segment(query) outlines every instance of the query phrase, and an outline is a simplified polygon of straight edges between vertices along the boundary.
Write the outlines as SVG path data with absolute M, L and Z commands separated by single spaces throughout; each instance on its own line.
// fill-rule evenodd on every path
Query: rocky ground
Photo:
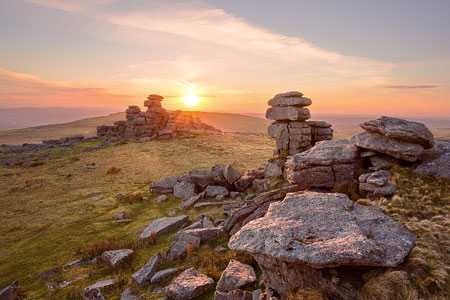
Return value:
M 2 175 L 9 180 L 9 194 L 24 200 L 11 202 L 4 216 L 8 230 L 4 232 L 6 267 L 2 271 L 9 276 L 1 281 L 3 287 L 20 280 L 2 291 L 0 295 L 20 294 L 22 298 L 63 299 L 297 299 L 447 299 L 450 295 L 449 243 L 448 220 L 450 209 L 447 140 L 435 140 L 426 127 L 399 119 L 384 117 L 361 124 L 365 132 L 346 140 L 325 140 L 312 145 L 310 149 L 287 157 L 279 151 L 262 166 L 274 144 L 265 137 L 222 134 L 149 141 L 145 143 L 111 144 L 86 153 L 82 151 L 46 161 L 32 169 L 23 164 L 10 165 Z M 66 189 L 71 196 L 60 203 L 59 209 L 77 209 L 75 220 L 59 212 L 50 213 L 55 208 L 38 195 L 60 197 L 65 184 L 69 185 L 73 174 L 65 174 L 71 161 L 81 161 L 74 170 L 80 178 L 76 190 Z M 48 207 L 26 226 L 16 224 L 13 216 L 30 209 L 24 191 L 38 201 L 33 208 Z M 57 183 L 53 174 L 40 181 L 32 181 L 34 169 L 42 172 L 46 168 L 60 177 Z M 16 240 L 21 232 L 27 234 L 31 245 Z M 45 184 L 53 181 L 59 189 L 51 193 Z M 103 192 L 86 194 L 94 186 L 103 188 Z M 284 118 L 284 106 L 279 106 L 278 115 Z M 67 234 L 83 237 L 84 243 L 77 238 L 67 238 Z M 152 178 L 131 184 L 128 180 Z M 29 257 L 38 252 L 40 259 Z M 14 186 L 14 180 L 26 185 Z M 297 93 L 286 97 L 303 97 Z M 67 200 L 79 202 L 75 207 Z M 71 229 L 57 232 L 68 225 Z M 31 175 L 24 181 L 25 171 Z M 128 153 L 141 153 L 132 157 Z

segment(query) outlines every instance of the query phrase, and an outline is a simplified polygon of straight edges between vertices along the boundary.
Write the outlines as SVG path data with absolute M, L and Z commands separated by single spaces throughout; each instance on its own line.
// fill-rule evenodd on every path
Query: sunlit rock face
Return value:
M 263 271 L 266 285 L 274 289 L 283 297 L 289 297 L 292 288 L 307 288 L 320 289 L 326 295 L 335 299 L 354 299 L 361 282 L 358 275 L 366 267 L 395 267 L 401 263 L 415 244 L 417 237 L 402 225 L 386 215 L 378 208 L 360 205 L 351 201 L 347 195 L 336 193 L 298 192 L 287 195 L 283 201 L 272 203 L 264 217 L 252 221 L 242 227 L 240 231 L 231 237 L 229 244 L 230 249 L 247 251 L 255 257 Z M 351 272 L 344 271 L 345 268 L 354 268 Z M 347 274 L 352 274 L 350 279 Z

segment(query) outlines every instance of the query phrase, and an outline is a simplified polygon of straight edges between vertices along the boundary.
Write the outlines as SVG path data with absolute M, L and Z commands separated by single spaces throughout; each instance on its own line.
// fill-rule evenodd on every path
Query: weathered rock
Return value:
M 225 186 L 229 185 L 228 181 L 225 178 L 223 174 L 224 174 L 224 169 L 222 166 L 215 164 L 211 169 L 211 175 L 213 179 L 218 185 Z
M 247 175 L 245 175 L 240 178 L 240 179 L 233 183 L 237 191 L 242 192 L 244 192 L 252 186 L 253 181 L 255 178 L 255 177 Z
M 284 150 L 288 150 L 289 148 L 289 129 L 288 125 L 290 125 L 286 122 L 274 122 L 268 126 L 268 135 L 276 140 L 277 149 Z
M 195 190 L 195 184 L 191 182 L 187 181 L 183 181 L 178 183 L 174 186 L 174 191 L 173 193 L 175 197 L 180 198 L 185 201 L 196 195 Z
M 398 159 L 413 162 L 417 161 L 424 153 L 424 148 L 420 145 L 396 140 L 392 139 L 380 134 L 364 132 L 353 136 L 350 139 L 351 142 L 359 147 L 370 150 L 389 155 Z
M 327 279 L 327 268 L 350 266 L 373 266 L 394 267 L 402 262 L 417 240 L 416 236 L 403 226 L 384 214 L 380 209 L 353 203 L 345 194 L 305 192 L 299 192 L 287 195 L 283 202 L 272 203 L 265 216 L 250 222 L 230 239 L 229 245 L 230 249 L 247 251 L 254 256 L 262 270 L 266 285 L 280 294 L 283 299 L 288 299 L 292 288 L 320 289 L 327 299 L 356 299 L 356 289 L 352 282 L 344 280 L 336 284 Z M 347 269 L 346 274 L 353 271 Z
M 267 179 L 255 179 L 252 183 L 252 188 L 259 192 L 264 192 L 269 190 L 269 180 Z
M 228 292 L 223 292 L 216 290 L 215 294 L 214 295 L 214 300 L 253 300 L 253 293 L 248 291 L 237 290 L 233 290 Z M 255 299 L 259 300 L 259 297 Z
M 319 142 L 312 148 L 310 150 L 296 154 L 287 160 L 286 167 L 292 170 L 299 170 L 311 167 L 312 166 L 328 166 L 338 164 L 354 163 L 358 160 L 359 156 L 357 147 L 353 146 L 348 140 L 328 140 Z
M 379 171 L 371 173 L 366 177 L 364 176 L 360 176 L 362 180 L 363 178 L 365 179 L 364 182 L 375 185 L 379 187 L 385 186 L 389 181 L 390 173 L 387 171 Z
M 199 200 L 204 198 L 205 196 L 205 192 L 203 192 L 193 196 L 186 201 L 182 203 L 181 208 L 186 209 L 188 209 L 194 206 Z
M 153 234 L 160 235 L 171 230 L 172 229 L 178 227 L 180 227 L 188 222 L 189 218 L 187 215 L 180 215 L 182 216 L 170 217 L 164 217 L 156 220 L 152 222 L 149 226 L 145 228 L 141 234 L 139 236 L 140 239 L 145 239 L 149 237 Z
M 287 178 L 290 183 L 295 184 L 299 184 L 304 188 L 311 187 L 315 187 L 332 188 L 335 183 L 333 170 L 331 166 L 318 166 L 312 167 L 306 169 L 302 169 L 295 171 L 291 169 L 287 169 Z
M 388 169 L 399 164 L 398 160 L 392 157 L 385 155 L 377 155 L 375 156 L 370 156 L 370 161 L 372 168 L 377 169 L 375 170 Z
M 229 196 L 229 192 L 226 187 L 220 186 L 208 186 L 205 190 L 205 196 L 208 197 L 215 197 L 219 195 Z
M 130 258 L 134 253 L 134 251 L 130 249 L 122 249 L 118 250 L 109 250 L 102 253 L 101 258 L 101 259 L 114 268 L 117 266 L 121 263 Z
M 166 269 L 159 271 L 152 277 L 151 282 L 152 284 L 157 283 L 177 273 L 178 272 L 178 268 L 168 268 L 170 269 Z
M 302 96 L 286 96 L 286 94 L 278 94 L 268 102 L 269 107 L 270 106 L 296 106 L 303 107 L 308 106 L 312 104 L 311 100 L 307 98 L 303 98 Z
M 430 152 L 434 157 L 429 157 L 416 168 L 414 172 L 418 174 L 427 175 L 435 177 L 445 177 L 450 179 L 450 139 L 437 139 L 434 148 Z
M 214 286 L 214 280 L 210 278 L 205 275 L 200 273 L 194 268 L 189 268 L 183 272 L 176 278 L 172 282 L 167 289 L 166 295 L 169 300 L 184 300 L 193 299 L 200 296 L 206 292 Z
M 153 256 L 150 259 L 147 264 L 146 264 L 139 270 L 132 275 L 132 280 L 136 283 L 142 288 L 146 288 L 151 282 L 151 280 L 156 271 L 159 264 L 164 258 L 163 257 L 160 253 L 158 253 Z
M 289 106 L 282 107 L 278 106 L 277 106 L 269 108 L 266 112 L 266 118 L 272 120 L 282 121 L 284 120 L 297 121 L 301 121 L 309 119 L 311 117 L 310 114 L 309 109 L 301 107 Z
M 233 229 L 237 231 L 244 225 L 252 220 L 256 218 L 262 217 L 266 212 L 264 208 L 263 204 L 282 200 L 286 195 L 288 193 L 296 192 L 301 190 L 301 187 L 297 185 L 290 185 L 267 192 L 261 194 L 251 199 L 249 199 L 249 203 L 243 206 L 238 209 L 228 218 L 224 224 L 225 230 L 229 232 Z M 258 209 L 260 212 L 255 213 Z
M 182 241 L 191 242 L 198 247 L 200 247 L 199 246 L 201 242 L 210 240 L 216 237 L 221 233 L 223 232 L 223 228 L 219 227 L 215 227 L 211 228 L 202 228 L 192 229 L 180 231 L 177 235 L 177 240 Z
M 227 165 L 223 170 L 223 175 L 229 184 L 232 184 L 241 177 L 240 173 L 234 169 L 233 168 L 231 165 Z
M 81 294 L 84 300 L 104 300 L 103 296 L 102 296 L 100 291 L 105 288 L 109 287 L 115 284 L 117 280 L 113 279 L 106 279 L 98 282 L 84 289 L 83 289 Z
M 229 247 L 236 250 L 243 250 L 251 253 L 268 255 L 285 260 L 302 262 L 314 268 L 334 267 L 344 265 L 353 265 L 394 267 L 402 262 L 417 240 L 416 236 L 402 225 L 382 213 L 379 208 L 364 206 L 352 202 L 345 194 L 331 193 L 299 192 L 287 195 L 282 202 L 272 203 L 264 217 L 252 221 L 244 226 L 238 233 L 231 237 Z
M 167 195 L 160 195 L 159 197 L 158 195 L 157 202 L 159 204 L 167 200 L 167 198 L 168 200 Z
M 197 246 L 194 243 L 185 241 L 179 241 L 173 240 L 167 251 L 166 256 L 169 261 L 174 261 L 187 255 L 189 249 L 195 249 L 193 248 Z
M 137 298 L 136 296 L 132 294 L 130 289 L 128 287 L 122 294 L 120 300 L 136 300 Z
M 255 272 L 251 266 L 244 264 L 232 259 L 229 263 L 227 267 L 222 274 L 218 282 L 216 289 L 223 292 L 227 292 L 232 290 L 239 289 L 252 284 L 256 281 L 256 276 Z
M 182 177 L 181 177 L 175 176 L 177 177 L 168 177 L 158 182 L 152 183 L 150 186 L 150 192 L 155 193 L 173 193 L 173 191 L 174 187 L 177 183 L 182 181 Z
M 15 282 L 0 291 L 0 299 L 3 300 L 15 300 L 18 295 L 21 289 L 21 288 L 18 281 L 15 281 Z
M 390 173 L 387 171 L 377 171 L 377 172 L 362 174 L 359 178 L 360 183 L 359 187 L 360 191 L 368 193 L 368 198 L 372 200 L 378 198 L 382 196 L 392 196 L 397 189 L 397 185 L 389 182 Z
M 374 120 L 367 121 L 360 125 L 364 129 L 370 132 L 383 134 L 387 137 L 397 140 L 415 144 L 420 144 L 426 149 L 432 148 L 434 145 L 434 138 L 432 134 L 424 124 L 417 122 L 408 121 L 406 120 L 397 118 L 382 116 L 381 118 Z
M 211 172 L 200 170 L 191 170 L 187 175 L 192 182 L 203 190 L 204 189 L 209 185 L 213 185 L 214 184 L 214 180 L 212 176 Z
M 278 177 L 282 175 L 282 168 L 276 164 L 275 163 L 267 162 L 265 165 L 265 177 Z

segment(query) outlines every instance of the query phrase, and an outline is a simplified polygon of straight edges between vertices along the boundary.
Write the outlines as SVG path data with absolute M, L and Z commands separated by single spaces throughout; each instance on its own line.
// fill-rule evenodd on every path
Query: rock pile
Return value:
M 130 105 L 126 111 L 126 120 L 116 121 L 113 126 L 97 126 L 97 136 L 116 137 L 121 137 L 127 139 L 148 139 L 159 138 L 163 139 L 180 134 L 185 134 L 192 131 L 199 132 L 216 132 L 218 130 L 211 126 L 203 123 L 199 119 L 180 111 L 173 111 L 169 112 L 163 108 L 161 103 L 165 97 L 159 95 L 151 94 L 144 103 L 144 107 L 148 107 L 146 111 L 142 112 L 138 106 L 134 105 Z
M 252 221 L 242 227 L 230 240 L 229 245 L 230 249 L 246 251 L 253 255 L 263 272 L 265 284 L 279 294 L 284 299 L 293 299 L 292 291 L 296 288 L 307 289 L 319 289 L 329 299 L 357 299 L 357 292 L 363 283 L 359 267 L 394 267 L 400 264 L 415 244 L 417 237 L 402 225 L 386 215 L 378 208 L 360 205 L 353 202 L 344 194 L 332 193 L 299 192 L 287 195 L 283 201 L 272 203 L 264 217 Z M 344 268 L 351 267 L 353 271 Z
M 382 116 L 381 118 L 374 120 L 367 121 L 360 125 L 365 131 L 352 137 L 350 141 L 365 151 L 361 151 L 361 156 L 369 158 L 372 169 L 377 170 L 390 167 L 403 161 L 408 162 L 415 162 L 422 159 L 425 149 L 431 149 L 434 145 L 434 139 L 432 134 L 424 124 L 391 117 Z
M 360 191 L 367 193 L 367 197 L 370 201 L 384 196 L 392 196 L 397 189 L 397 185 L 389 181 L 390 177 L 390 172 L 382 170 L 371 173 L 362 174 L 359 178 L 359 183 L 360 181 L 359 187 Z
M 323 140 L 330 140 L 333 136 L 333 131 L 330 124 L 322 121 L 307 121 L 310 117 L 310 110 L 305 107 L 312 104 L 311 100 L 303 97 L 302 92 L 290 92 L 286 93 L 278 94 L 272 99 L 268 103 L 270 107 L 266 113 L 266 118 L 274 121 L 269 127 L 268 132 L 269 136 L 275 138 L 277 147 L 275 155 L 279 154 L 283 152 L 287 152 L 291 155 L 307 150 L 317 142 Z

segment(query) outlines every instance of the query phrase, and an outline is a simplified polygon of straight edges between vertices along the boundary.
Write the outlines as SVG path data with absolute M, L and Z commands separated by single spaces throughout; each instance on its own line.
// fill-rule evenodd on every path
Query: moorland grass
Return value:
M 119 299 L 121 290 L 128 285 L 132 274 L 145 264 L 151 256 L 158 252 L 164 253 L 172 239 L 173 232 L 158 237 L 154 243 L 140 243 L 137 238 L 142 229 L 153 220 L 168 215 L 173 208 L 179 214 L 188 214 L 191 219 L 202 213 L 211 215 L 213 219 L 223 217 L 223 211 L 219 207 L 185 210 L 180 210 L 180 200 L 169 195 L 168 200 L 161 204 L 156 203 L 157 195 L 148 195 L 149 184 L 168 176 L 181 175 L 192 169 L 209 170 L 213 164 L 231 164 L 240 171 L 263 166 L 264 161 L 270 156 L 274 148 L 274 143 L 270 138 L 255 135 L 219 134 L 203 136 L 180 137 L 168 140 L 156 140 L 145 143 L 132 143 L 122 144 L 91 152 L 75 151 L 47 161 L 41 166 L 30 168 L 0 168 L 0 275 L 0 288 L 19 280 L 30 299 L 78 299 L 82 288 L 86 287 L 101 279 L 115 277 L 119 279 L 119 284 L 103 293 L 107 299 Z M 101 261 L 95 266 L 85 265 L 51 277 L 43 284 L 39 283 L 40 275 L 49 269 L 66 264 L 78 258 L 91 257 L 108 248 L 115 248 L 119 246 L 133 247 L 136 252 L 132 260 L 114 271 Z M 194 255 L 191 261 L 187 260 L 182 264 L 195 265 L 201 270 L 216 277 L 227 266 L 221 263 L 217 269 L 209 270 L 200 260 L 194 261 Z M 63 290 L 49 291 L 46 286 L 49 282 L 77 278 Z M 123 225 L 114 224 L 114 212 L 129 211 L 131 222 Z M 142 201 L 121 202 L 119 194 L 143 195 Z M 223 263 L 233 252 L 217 254 L 214 258 L 223 257 Z M 120 168 L 120 173 L 106 174 L 111 167 Z M 97 169 L 88 169 L 87 164 L 96 164 Z

